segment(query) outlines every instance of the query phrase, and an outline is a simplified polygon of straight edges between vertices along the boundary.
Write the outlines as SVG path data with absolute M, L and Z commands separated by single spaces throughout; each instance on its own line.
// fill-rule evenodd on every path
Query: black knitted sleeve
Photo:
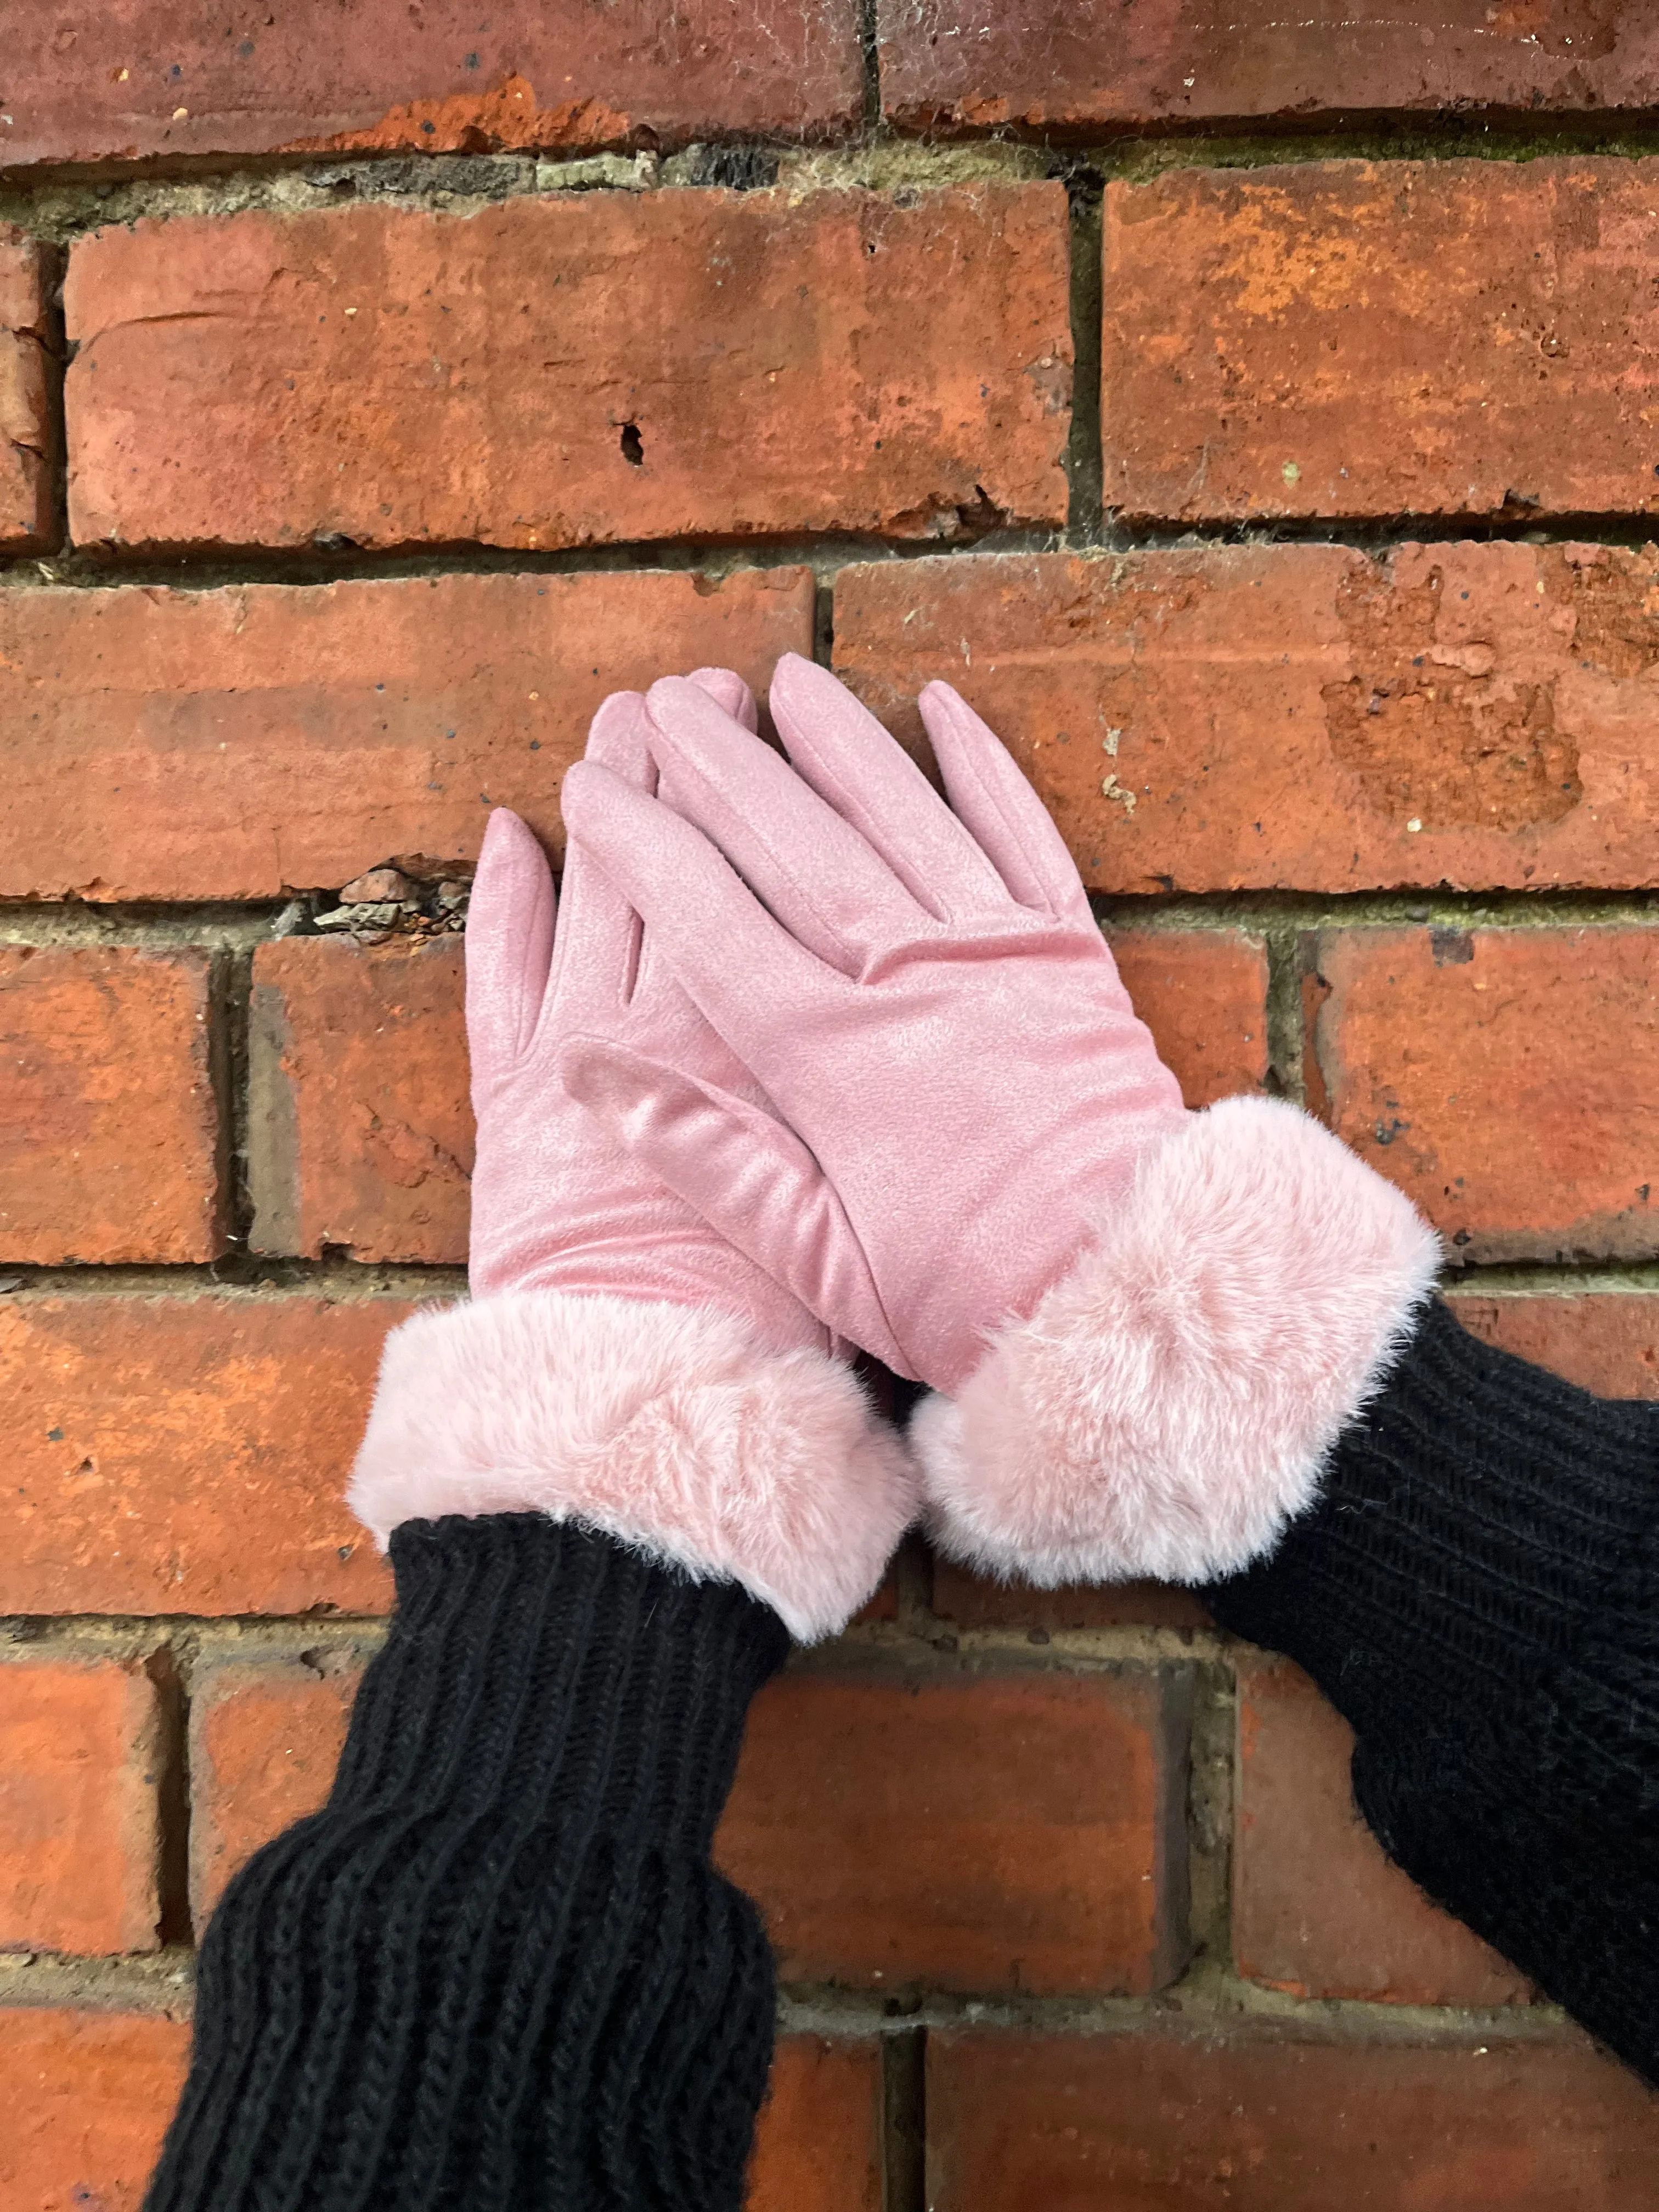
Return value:
M 788 1639 L 775 1613 L 732 1585 L 696 1585 L 602 1537 L 528 1515 L 409 1524 L 392 1537 L 398 1603 L 386 1647 L 367 1672 L 330 1802 L 258 1852 L 227 1891 L 201 1950 L 192 2065 L 147 2203 L 153 2212 L 735 2212 L 772 2048 L 775 1989 L 770 1954 L 755 1907 L 713 1870 L 708 1856 L 752 1693 L 782 1662 Z
M 1357 1732 L 1352 1774 L 1357 1803 L 1386 1849 L 1425 1891 L 1474 1929 L 1650 2081 L 1659 2084 L 1659 1405 L 1603 1401 L 1472 1337 L 1437 1303 L 1380 1395 L 1339 1443 L 1316 1505 L 1293 1525 L 1273 1558 L 1206 1593 L 1222 1625 L 1294 1658 L 1312 1674 Z

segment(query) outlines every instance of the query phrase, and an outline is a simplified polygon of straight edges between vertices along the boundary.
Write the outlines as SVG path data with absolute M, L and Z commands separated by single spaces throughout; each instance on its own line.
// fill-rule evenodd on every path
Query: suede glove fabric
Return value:
M 1256 1558 L 1310 1498 L 1332 1440 L 1376 1382 L 1432 1282 L 1438 1250 L 1411 1206 L 1309 1117 L 1283 1102 L 1247 1097 L 1191 1115 L 1127 1000 L 1070 857 L 1046 811 L 996 737 L 948 686 L 929 685 L 920 702 L 951 805 L 875 720 L 828 673 L 792 655 L 779 664 L 769 699 L 787 763 L 699 686 L 665 679 L 646 700 L 658 793 L 592 759 L 573 769 L 564 793 L 568 830 L 637 910 L 674 975 L 776 1112 L 687 1061 L 596 1030 L 569 1038 L 560 1061 L 569 1089 L 653 1171 L 827 1323 L 934 1391 L 913 1425 L 935 1539 L 953 1557 L 1044 1583 L 1148 1574 L 1200 1582 Z
M 472 1188 L 470 1305 L 416 1316 L 392 1335 L 349 1495 L 382 1544 L 403 1522 L 530 1510 L 578 1522 L 697 1577 L 737 1580 L 805 1641 L 835 1632 L 870 1595 L 916 1504 L 915 1477 L 902 1443 L 874 1416 L 829 1327 L 585 1110 L 562 1079 L 561 1051 L 574 1034 L 666 1060 L 767 1117 L 763 1094 L 686 994 L 629 902 L 580 848 L 569 854 L 561 903 L 544 854 L 522 821 L 502 809 L 490 817 L 468 921 L 465 1006 L 478 1145 Z M 655 779 L 641 696 L 618 693 L 599 710 L 587 744 L 593 771 L 646 803 Z M 737 677 L 714 670 L 686 682 L 694 695 L 746 734 L 755 720 L 754 698 Z

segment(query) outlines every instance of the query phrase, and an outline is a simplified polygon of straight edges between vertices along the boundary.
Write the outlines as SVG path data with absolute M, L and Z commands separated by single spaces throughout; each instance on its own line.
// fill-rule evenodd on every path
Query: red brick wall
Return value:
M 1251 1088 L 1304 1098 L 1442 1229 L 1469 1327 L 1607 1394 L 1659 1395 L 1659 550 L 1645 539 L 1659 503 L 1659 27 L 1620 0 L 1351 11 L 973 0 L 503 6 L 226 7 L 202 30 L 161 0 L 127 0 L 112 30 L 52 1 L 8 22 L 0 121 L 0 2212 L 136 2204 L 185 2059 L 191 1944 L 246 1854 L 325 1793 L 389 1583 L 338 1499 L 385 1330 L 417 1297 L 459 1287 L 470 1164 L 458 921 L 488 805 L 514 804 L 557 847 L 559 781 L 605 690 L 713 660 L 763 684 L 781 651 L 816 652 L 925 754 L 913 695 L 945 674 L 1002 730 L 1063 827 L 1141 1006 L 1194 1104 Z M 861 1620 L 762 1698 L 719 1849 L 768 1911 L 786 1981 L 781 2053 L 751 2189 L 767 2212 L 1026 2212 L 1036 2206 L 1522 2211 L 1650 2203 L 1659 2108 L 1386 1863 L 1352 1813 L 1343 1726 L 1294 1668 L 1224 1639 L 1182 1592 L 994 1590 L 910 1548 Z

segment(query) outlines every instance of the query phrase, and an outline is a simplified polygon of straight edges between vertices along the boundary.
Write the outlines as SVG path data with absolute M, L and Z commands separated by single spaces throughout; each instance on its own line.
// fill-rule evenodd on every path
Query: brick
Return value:
M 67 329 L 80 346 L 66 380 L 72 537 L 112 546 L 385 547 L 472 541 L 534 550 L 722 534 L 859 529 L 918 538 L 1065 518 L 1070 374 L 1066 201 L 1061 185 L 980 184 L 914 195 L 670 191 L 507 199 L 463 218 L 375 204 L 290 216 L 182 217 L 97 232 L 72 248 L 65 292 Z M 176 432 L 191 422 L 185 466 Z
M 564 769 L 581 751 L 591 716 L 607 693 L 709 662 L 734 666 L 759 690 L 784 651 L 811 651 L 814 586 L 809 570 L 741 570 L 718 581 L 685 573 L 481 575 L 198 590 L 0 591 L 0 729 L 16 735 L 0 786 L 0 897 L 151 900 L 272 899 L 289 890 L 334 889 L 388 859 L 410 860 L 423 875 L 475 859 L 491 803 L 521 811 L 555 852 L 562 848 L 557 793 Z
M 1095 2207 L 1224 2208 L 1233 2212 L 1555 2212 L 1565 2206 L 1595 2206 L 1597 2212 L 1646 2212 L 1659 2148 L 1659 2103 L 1638 2079 L 1579 2040 L 1507 2045 L 1486 2033 L 1456 2042 L 1373 2044 L 1301 2039 L 1296 2030 L 1216 2022 L 1208 2028 L 1089 2036 L 928 2033 L 928 2197 L 931 2212 L 1092 2212 Z
M 1123 1626 L 1194 1628 L 1209 1625 L 1209 1616 L 1191 1590 L 1148 1581 L 1045 1589 L 981 1580 L 952 1562 L 936 1559 L 933 1565 L 932 1610 L 961 1628 L 1022 1626 L 1042 1634 Z
M 882 2212 L 882 2068 L 879 2045 L 874 2040 L 833 2041 L 813 2036 L 781 2037 L 775 2048 L 767 2102 L 761 2113 L 748 2178 L 746 2212 Z
M 210 1070 L 210 957 L 204 952 L 0 945 L 0 1259 L 32 1263 L 206 1261 L 222 1250 L 218 1115 Z
M 1072 1677 L 1030 1672 L 914 1682 L 791 1674 L 765 1690 L 752 1708 L 735 1786 L 715 1847 L 722 1869 L 764 1910 L 783 1979 L 988 1992 L 1149 1992 L 1171 1979 L 1183 1957 L 1186 1683 L 1175 1674 L 1134 1669 Z
M 404 1301 L 220 1293 L 193 1297 L 18 1294 L 0 1301 L 0 1405 L 6 1408 L 5 1463 L 13 1500 L 8 1541 L 0 1551 L 0 1613 L 96 1613 L 221 1614 L 385 1612 L 392 1578 L 341 1495 L 364 1425 L 385 1333 L 411 1310 Z
M 460 940 L 450 938 L 370 949 L 333 939 L 292 939 L 259 947 L 254 955 L 250 1045 L 250 1182 L 256 1207 L 251 1244 L 255 1251 L 319 1256 L 326 1248 L 342 1249 L 356 1260 L 466 1263 L 473 1133 L 464 1014 L 464 952 Z
M 1597 1291 L 1581 1295 L 1507 1295 L 1494 1297 L 1455 1292 L 1451 1308 L 1462 1326 L 1476 1335 L 1605 1398 L 1659 1399 L 1659 1299 L 1650 1295 Z
M 1288 15 L 1278 0 L 1241 0 L 1223 20 L 1202 0 L 1139 0 L 1132 39 L 1113 13 L 1054 0 L 1011 9 L 994 0 L 941 0 L 922 10 L 911 0 L 879 0 L 878 33 L 884 111 L 901 128 L 1078 130 L 1215 118 L 1279 118 L 1299 123 L 1323 112 L 1480 107 L 1573 111 L 1659 105 L 1659 29 L 1604 0 L 1568 0 L 1548 9 L 1497 9 L 1487 0 L 1455 0 L 1435 9 L 1431 21 L 1417 9 Z
M 1174 170 L 1146 183 L 1109 183 L 1105 192 L 1103 396 L 1105 501 L 1131 516 L 1167 519 L 1641 514 L 1659 510 L 1659 446 L 1650 426 L 1659 374 L 1652 367 L 1656 313 L 1648 276 L 1659 240 L 1659 166 L 1639 160 L 1545 159 L 1534 161 L 1334 162 L 1220 171 Z
M 0 131 L 0 163 L 10 166 L 295 150 L 459 152 L 577 149 L 744 132 L 822 135 L 858 120 L 863 94 L 856 13 L 849 0 L 790 9 L 741 0 L 681 0 L 672 12 L 587 5 L 579 0 L 510 0 L 483 15 L 462 0 L 428 0 L 418 9 L 382 0 L 343 10 L 331 0 L 300 0 L 276 10 L 238 1 L 213 17 L 183 18 L 166 0 L 126 0 L 116 27 L 48 6 L 8 21 L 7 126 Z
M 1311 1014 L 1308 1070 L 1309 1100 L 1361 1156 L 1407 1192 L 1439 1229 L 1453 1255 L 1469 1261 L 1652 1257 L 1659 1244 L 1651 1186 L 1659 1129 L 1659 932 L 1602 927 L 1328 931 L 1308 945 L 1304 999 Z
M 0 2204 L 16 2212 L 137 2212 L 185 2073 L 190 2037 L 188 2023 L 162 2015 L 91 2008 L 0 2008 L 0 2099 L 8 2118 L 0 2136 Z
M 1115 891 L 1291 888 L 1336 891 L 1404 885 L 1635 887 L 1659 883 L 1659 739 L 1649 699 L 1659 657 L 1659 550 L 1459 543 L 1402 545 L 1377 558 L 1340 546 L 1200 546 L 1100 556 L 986 556 L 844 568 L 836 584 L 836 666 L 904 740 L 921 749 L 914 695 L 930 677 L 948 677 L 994 724 L 1049 805 L 1091 888 Z
M 223 1662 L 199 1669 L 192 1682 L 190 1718 L 190 1895 L 193 1923 L 199 1933 L 234 1875 L 262 1844 L 322 1805 L 329 1794 L 362 1674 L 362 1664 L 356 1654 L 327 1650 L 301 1658 Z
M 1241 1976 L 1298 1996 L 1485 2008 L 1526 2001 L 1528 1981 L 1461 1923 L 1431 1903 L 1407 1875 L 1389 1862 L 1354 1808 L 1350 1779 L 1353 1733 L 1304 1674 L 1288 1662 L 1245 1656 L 1237 1668 L 1239 1763 L 1235 1807 L 1232 1935 L 1234 1961 Z
M 46 284 L 42 251 L 36 240 L 0 222 L 0 553 L 15 554 L 44 548 L 55 540 L 51 388 L 53 374 L 46 347 Z
M 164 1751 L 158 1691 L 141 1660 L 13 1658 L 0 1665 L 0 1948 L 33 1948 L 88 1954 L 150 1951 L 159 1947 L 159 1769 Z
M 1195 1110 L 1222 1097 L 1263 1088 L 1269 1074 L 1267 1004 L 1268 974 L 1265 942 L 1242 931 L 1114 930 L 1107 932 L 1118 970 L 1138 1014 L 1152 1031 L 1160 1055 L 1179 1079 L 1187 1105 Z

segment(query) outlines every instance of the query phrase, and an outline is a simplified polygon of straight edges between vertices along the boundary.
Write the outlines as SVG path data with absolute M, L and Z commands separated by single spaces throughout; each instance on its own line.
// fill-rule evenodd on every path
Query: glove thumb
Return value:
M 869 1265 L 837 1195 L 814 1157 L 792 1130 L 760 1108 L 734 1095 L 604 1038 L 577 1036 L 568 1040 L 559 1052 L 558 1076 L 564 1087 L 636 1159 L 831 1330 L 872 1353 L 900 1375 L 911 1374 L 880 1302 Z

